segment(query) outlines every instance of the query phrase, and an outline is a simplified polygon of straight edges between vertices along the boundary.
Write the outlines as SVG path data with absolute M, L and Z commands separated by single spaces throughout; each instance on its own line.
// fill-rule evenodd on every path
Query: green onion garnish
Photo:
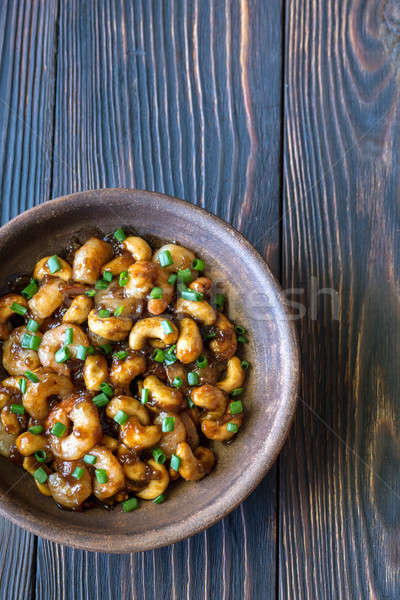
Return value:
M 43 426 L 39 425 L 35 425 L 28 428 L 28 431 L 34 435 L 38 435 L 43 432 Z
M 129 280 L 129 275 L 128 271 L 124 271 L 120 273 L 119 278 L 119 285 L 122 287 L 126 286 Z
M 203 271 L 205 268 L 205 264 L 203 260 L 196 258 L 192 263 L 192 268 L 197 271 Z
M 96 295 L 96 290 L 92 289 L 85 291 L 85 295 L 89 297 L 92 297 Z
M 166 459 L 167 458 L 165 454 L 161 449 L 157 447 L 152 450 L 152 454 L 154 459 L 157 463 L 161 464 L 165 463 Z
M 56 422 L 52 429 L 51 428 L 51 433 L 57 437 L 61 438 L 64 434 L 67 428 L 64 424 L 60 422 Z
M 166 495 L 162 494 L 158 496 L 153 500 L 153 503 L 159 504 L 163 503 L 166 499 Z
M 203 294 L 194 290 L 186 289 L 188 290 L 182 290 L 181 293 L 182 298 L 183 298 L 190 301 L 199 301 L 203 300 Z
M 110 317 L 111 313 L 108 309 L 101 309 L 100 311 L 99 309 L 98 316 L 101 318 L 106 318 Z
M 72 478 L 73 477 L 78 480 L 80 480 L 84 473 L 84 468 L 80 467 L 76 467 L 76 468 L 72 474 Z
M 223 307 L 225 302 L 225 298 L 224 294 L 221 293 L 217 293 L 214 298 L 214 303 L 217 309 L 222 310 Z
M 119 316 L 121 315 L 124 310 L 124 306 L 122 305 L 121 305 L 117 307 L 114 312 L 114 316 L 118 317 Z
M 138 508 L 139 504 L 137 499 L 136 497 L 132 497 L 122 503 L 124 513 L 125 512 L 130 512 Z
M 34 455 L 35 459 L 39 462 L 45 462 L 47 455 L 45 451 L 43 450 L 38 450 L 38 451 L 34 453 Z
M 118 242 L 122 242 L 126 239 L 126 235 L 123 229 L 122 228 L 118 228 L 114 233 L 113 236 Z
M 171 285 L 174 285 L 176 282 L 177 278 L 177 274 L 171 274 L 168 279 L 168 283 Z
M 147 388 L 143 388 L 141 392 L 141 402 L 142 404 L 146 404 L 148 402 L 149 396 L 149 391 Z
M 229 404 L 230 413 L 233 415 L 243 412 L 243 408 L 242 403 L 239 399 L 238 401 L 234 401 Z
M 103 392 L 94 397 L 93 399 L 93 403 L 98 407 L 102 407 L 109 403 L 110 398 Z
M 29 300 L 35 295 L 38 290 L 38 284 L 36 279 L 31 279 L 30 283 L 21 291 L 21 295 L 25 297 L 28 301 Z
M 158 259 L 161 266 L 161 267 L 165 267 L 169 266 L 173 264 L 173 262 L 171 254 L 169 250 L 161 251 L 158 255 Z
M 152 359 L 155 361 L 160 363 L 164 362 L 165 354 L 164 356 L 164 351 L 160 349 L 155 349 L 152 355 Z
M 161 323 L 162 326 L 165 333 L 168 334 L 172 333 L 173 332 L 173 328 L 171 324 L 168 320 L 163 320 Z
M 46 472 L 43 468 L 44 467 L 39 467 L 33 474 L 34 478 L 41 484 L 43 484 L 47 481 L 48 477 L 47 473 Z
M 105 393 L 108 397 L 112 398 L 114 394 L 114 390 L 112 386 L 108 383 L 106 382 L 104 382 L 100 384 L 100 387 L 101 391 Z
M 174 364 L 177 360 L 176 353 L 175 355 L 176 344 L 174 345 L 167 349 L 169 350 L 164 351 L 164 361 L 167 366 Z
M 51 274 L 53 274 L 57 272 L 61 269 L 61 266 L 58 257 L 54 255 L 47 260 L 47 265 L 49 270 Z
M 99 484 L 104 484 L 108 482 L 108 478 L 107 471 L 104 469 L 95 469 L 95 475 L 97 480 Z
M 170 432 L 174 430 L 175 418 L 176 417 L 165 417 L 162 422 L 162 432 Z
M 123 411 L 119 409 L 113 418 L 113 420 L 116 422 L 120 425 L 122 426 L 123 425 L 128 421 L 129 417 L 130 416 Z
M 95 456 L 90 454 L 86 454 L 83 459 L 86 464 L 93 465 L 95 464 L 97 460 L 97 456 Z
M 180 377 L 175 377 L 172 382 L 173 386 L 177 388 L 178 388 L 182 387 L 183 383 L 183 379 Z
M 57 363 L 63 363 L 70 359 L 70 352 L 68 348 L 64 346 L 65 347 L 60 348 L 55 354 L 55 359 Z
M 37 377 L 37 375 L 31 371 L 25 371 L 24 376 L 32 382 L 34 383 L 38 383 L 39 381 L 39 377 Z
M 190 282 L 192 278 L 192 274 L 190 269 L 188 267 L 187 269 L 179 270 L 178 269 L 177 275 L 178 281 L 181 282 L 186 283 Z
M 189 385 L 192 386 L 198 385 L 199 381 L 199 378 L 198 373 L 194 372 L 189 372 L 187 376 L 187 380 Z
M 235 325 L 235 329 L 236 333 L 240 334 L 241 335 L 245 334 L 246 333 L 246 329 L 239 325 Z
M 21 341 L 21 347 L 24 348 L 32 349 L 37 351 L 40 345 L 42 339 L 41 336 L 34 335 L 28 334 L 24 334 Z
M 249 369 L 250 365 L 250 363 L 248 361 L 244 360 L 242 360 L 241 363 L 242 368 L 245 370 Z
M 163 289 L 159 287 L 155 287 L 151 290 L 150 295 L 150 297 L 154 299 L 161 299 L 163 296 Z
M 194 403 L 190 397 L 188 397 L 190 396 L 186 397 L 187 405 L 188 403 L 189 408 L 193 408 L 195 406 Z
M 228 422 L 227 427 L 227 431 L 235 433 L 237 433 L 239 428 L 237 424 L 230 422 Z
M 239 395 L 242 394 L 242 393 L 244 389 L 243 387 L 240 387 L 235 389 L 231 392 L 231 396 L 234 397 Z
M 15 313 L 20 315 L 23 316 L 26 314 L 27 310 L 27 308 L 19 303 L 13 302 L 11 305 L 11 310 Z
M 95 283 L 95 290 L 104 290 L 108 288 L 108 284 L 106 281 L 102 280 L 97 280 Z
M 23 415 L 25 412 L 24 406 L 19 404 L 11 404 L 10 409 L 13 414 L 19 415 Z
M 26 393 L 27 385 L 26 379 L 20 378 L 18 383 L 21 393 L 24 394 Z
M 94 355 L 95 353 L 95 348 L 92 346 L 88 346 L 87 349 L 87 355 Z
M 128 356 L 128 352 L 124 350 L 123 351 L 119 351 L 114 353 L 113 356 L 120 360 L 124 359 Z
M 71 328 L 67 328 L 65 331 L 64 344 L 67 345 L 68 345 L 73 343 L 73 329 Z
M 242 335 L 239 335 L 237 339 L 238 342 L 241 343 L 247 343 L 247 341 L 248 341 L 246 337 Z
M 205 339 L 214 339 L 216 336 L 217 335 L 215 331 L 211 330 L 209 331 L 205 334 Z
M 204 368 L 208 365 L 208 361 L 206 356 L 204 355 L 200 355 L 196 361 L 196 365 L 200 368 Z
M 181 458 L 174 454 L 171 455 L 170 466 L 173 470 L 178 471 L 181 463 Z
M 103 272 L 103 277 L 104 281 L 109 282 L 109 284 L 112 280 L 113 279 L 113 275 L 111 271 L 109 271 L 107 270 Z
M 105 355 L 107 355 L 111 353 L 112 352 L 112 348 L 111 344 L 108 343 L 101 346 L 100 347 L 100 348 Z
M 82 345 L 78 345 L 76 349 L 76 359 L 81 360 L 85 360 L 87 356 L 88 350 L 88 348 Z
M 29 319 L 27 324 L 26 329 L 32 332 L 37 332 L 39 328 L 39 323 L 33 319 Z

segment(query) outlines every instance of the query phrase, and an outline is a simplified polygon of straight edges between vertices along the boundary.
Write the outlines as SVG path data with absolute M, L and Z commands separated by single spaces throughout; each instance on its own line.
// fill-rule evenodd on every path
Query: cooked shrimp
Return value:
M 83 503 L 92 493 L 92 483 L 90 474 L 83 462 L 61 462 L 56 461 L 58 471 L 49 475 L 48 482 L 48 486 L 52 496 L 57 503 L 65 508 L 74 509 L 79 508 Z M 81 468 L 83 472 L 78 481 L 72 474 L 77 467 Z
M 126 357 L 120 359 L 114 355 L 112 360 L 112 364 L 110 372 L 110 379 L 114 385 L 122 387 L 127 387 L 135 377 L 145 372 L 147 364 L 146 358 L 135 351 L 129 350 Z
M 105 311 L 96 307 L 96 309 L 91 310 L 88 316 L 88 326 L 91 332 L 102 337 L 107 340 L 114 341 L 121 341 L 127 337 L 130 332 L 132 325 L 132 319 L 122 316 L 115 316 L 110 313 L 110 311 Z M 108 314 L 110 316 L 101 316 L 104 314 Z
M 27 388 L 26 392 L 23 396 L 23 404 L 25 409 L 31 417 L 41 420 L 47 417 L 49 411 L 48 400 L 49 396 L 57 396 L 63 400 L 73 392 L 73 385 L 68 377 L 55 373 L 49 369 L 39 368 L 34 372 L 40 381 L 37 382 L 27 381 Z
M 46 277 L 52 275 L 49 268 L 47 263 L 51 256 L 47 256 L 38 261 L 34 269 L 33 276 L 36 279 L 40 281 Z M 57 258 L 60 265 L 60 269 L 54 273 L 56 277 L 65 281 L 69 281 L 72 277 L 72 269 L 68 262 L 58 256 Z
M 52 278 L 43 282 L 38 291 L 29 301 L 29 307 L 33 315 L 37 319 L 44 319 L 51 316 L 63 303 L 64 299 L 64 291 L 65 283 L 62 279 L 56 278 Z
M 22 375 L 28 370 L 33 370 L 39 367 L 40 363 L 38 353 L 34 350 L 21 347 L 21 342 L 26 331 L 25 327 L 20 327 L 14 330 L 13 330 L 9 338 L 4 342 L 2 359 L 3 367 L 12 375 Z
M 98 290 L 95 297 L 95 305 L 109 310 L 113 313 L 122 306 L 122 314 L 127 317 L 134 319 L 139 318 L 143 308 L 143 304 L 139 299 L 126 295 L 124 287 L 120 286 L 118 280 L 112 281 L 106 290 Z
M 90 310 L 92 309 L 93 303 L 92 299 L 84 295 L 77 295 L 73 300 L 70 306 L 66 312 L 63 316 L 63 321 L 65 322 L 74 323 L 79 325 L 83 323 L 87 320 Z
M 43 335 L 43 339 L 38 351 L 40 361 L 43 366 L 51 368 L 60 374 L 69 375 L 70 370 L 66 364 L 57 362 L 55 354 L 59 350 L 65 345 L 65 337 L 67 329 L 72 329 L 72 343 L 68 345 L 68 350 L 72 358 L 76 356 L 77 349 L 79 345 L 88 346 L 89 342 L 88 338 L 81 328 L 76 325 L 68 323 L 64 323 L 59 326 L 49 330 Z
M 95 465 L 96 471 L 101 470 L 105 471 L 107 479 L 106 483 L 99 483 L 99 482 L 96 476 L 94 480 L 94 494 L 99 500 L 103 501 L 114 495 L 125 487 L 125 478 L 123 469 L 117 458 L 112 453 L 109 449 L 101 446 L 96 446 L 90 450 L 90 454 L 96 456 L 97 458 Z
M 19 304 L 24 307 L 27 308 L 28 305 L 26 300 L 23 296 L 16 294 L 8 294 L 0 298 L 0 340 L 6 340 L 9 336 L 11 331 L 11 327 L 8 321 L 15 313 L 13 309 L 11 308 L 14 303 Z

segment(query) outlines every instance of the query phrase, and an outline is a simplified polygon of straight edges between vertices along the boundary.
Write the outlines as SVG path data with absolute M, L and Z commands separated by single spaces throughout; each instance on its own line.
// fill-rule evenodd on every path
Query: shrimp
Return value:
M 11 331 L 11 327 L 8 321 L 15 313 L 13 309 L 11 308 L 14 303 L 19 304 L 26 308 L 28 305 L 26 300 L 23 296 L 16 294 L 8 294 L 0 298 L 0 340 L 6 340 L 9 336 Z
M 40 362 L 37 351 L 21 347 L 21 342 L 26 331 L 25 327 L 20 327 L 14 330 L 13 330 L 9 338 L 4 342 L 3 347 L 2 363 L 7 372 L 13 375 L 23 375 L 28 370 L 34 370 L 40 366 Z
M 48 487 L 55 502 L 64 507 L 70 509 L 78 509 L 83 503 L 92 493 L 92 483 L 90 474 L 83 462 L 65 462 L 56 461 L 57 472 L 50 474 L 48 480 Z M 80 476 L 79 480 L 72 476 L 73 472 L 78 467 L 84 471 Z
M 72 329 L 72 343 L 67 345 L 69 352 L 72 357 L 76 357 L 77 348 L 79 345 L 88 346 L 89 342 L 88 338 L 79 326 L 69 323 L 64 323 L 53 329 L 48 330 L 43 336 L 42 342 L 38 351 L 39 360 L 43 366 L 51 368 L 58 373 L 64 375 L 68 376 L 70 371 L 67 365 L 56 361 L 55 353 L 65 345 L 65 335 L 67 329 Z
M 103 501 L 114 495 L 125 487 L 125 477 L 122 465 L 119 462 L 109 449 L 101 446 L 96 446 L 90 450 L 90 454 L 96 456 L 97 459 L 95 465 L 96 470 L 103 470 L 106 472 L 107 480 L 105 483 L 100 483 L 96 477 L 94 480 L 94 494 L 99 500 Z
M 40 368 L 35 371 L 35 375 L 40 380 L 36 382 L 31 381 L 27 381 L 27 388 L 26 392 L 23 396 L 23 405 L 25 409 L 31 417 L 41 420 L 47 417 L 49 411 L 48 400 L 49 396 L 58 396 L 63 400 L 71 394 L 73 390 L 73 385 L 68 377 L 55 373 L 49 369 Z

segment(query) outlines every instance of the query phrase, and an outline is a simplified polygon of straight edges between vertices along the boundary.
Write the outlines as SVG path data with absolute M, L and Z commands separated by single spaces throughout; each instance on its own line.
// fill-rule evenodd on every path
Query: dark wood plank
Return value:
M 61 4 L 57 84 L 53 197 L 80 189 L 110 186 L 126 186 L 168 192 L 210 209 L 243 230 L 278 270 L 279 251 L 281 75 L 282 59 L 282 10 L 280 2 L 266 3 L 253 0 L 239 3 L 219 0 L 133 2 L 109 1 L 88 3 L 76 0 Z M 110 598 L 110 588 L 117 598 L 242 598 L 275 596 L 276 514 L 276 470 L 272 471 L 256 492 L 240 509 L 205 533 L 166 549 L 129 556 L 92 555 L 38 541 L 37 598 Z
M 0 2 L 0 191 L 2 224 L 23 210 L 49 198 L 50 188 L 53 124 L 55 37 L 57 10 L 56 2 L 10 1 Z M 35 538 L 5 520 L 0 518 L 0 537 L 2 541 L 0 555 L 0 597 L 15 599 L 26 598 L 31 595 L 33 579 L 35 574 Z
M 285 182 L 283 236 L 283 269 L 285 286 L 305 289 L 294 300 L 304 302 L 308 313 L 299 322 L 303 369 L 300 406 L 292 435 L 281 458 L 280 513 L 280 595 L 284 598 L 400 598 L 398 514 L 400 509 L 399 450 L 400 384 L 398 363 L 400 322 L 399 299 L 399 126 L 399 17 L 397 1 L 315 0 L 308 2 L 293 0 L 286 4 L 285 150 L 284 155 Z M 324 287 L 338 290 L 337 312 L 334 293 L 315 294 Z M 318 313 L 311 312 L 314 301 Z

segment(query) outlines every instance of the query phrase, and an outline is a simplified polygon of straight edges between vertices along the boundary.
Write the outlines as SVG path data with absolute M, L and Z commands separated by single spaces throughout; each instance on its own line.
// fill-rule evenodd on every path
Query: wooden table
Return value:
M 270 599 L 400 598 L 399 361 L 399 294 L 400 14 L 398 0 L 285 0 L 2 0 L 0 4 L 0 178 L 3 222 L 27 208 L 56 196 L 83 189 L 120 186 L 165 192 L 201 205 L 235 225 L 263 254 L 293 301 L 301 304 L 296 311 L 302 355 L 301 399 L 293 429 L 276 465 L 249 499 L 236 511 L 209 530 L 179 544 L 152 552 L 115 556 L 77 551 L 41 540 L 1 520 L 1 598 Z

